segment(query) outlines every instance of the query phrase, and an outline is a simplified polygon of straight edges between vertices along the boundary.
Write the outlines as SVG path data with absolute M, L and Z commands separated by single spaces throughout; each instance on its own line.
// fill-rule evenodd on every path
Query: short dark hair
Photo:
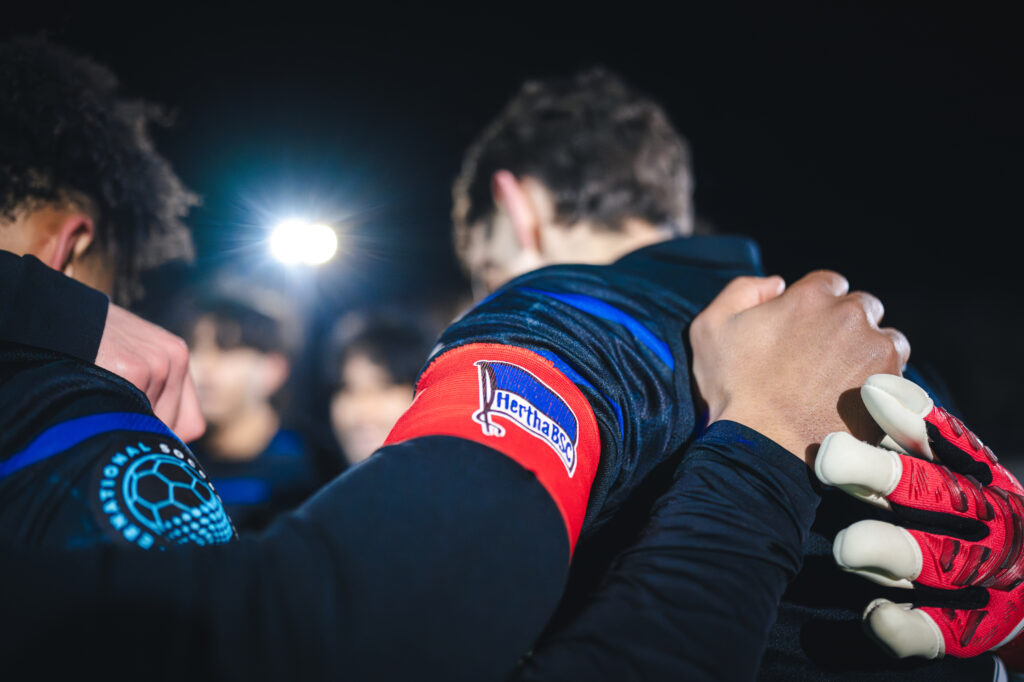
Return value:
M 542 182 L 553 196 L 557 218 L 568 225 L 586 218 L 604 229 L 617 229 L 625 218 L 641 218 L 657 225 L 670 225 L 676 233 L 689 233 L 692 227 L 692 183 L 688 146 L 683 138 L 673 127 L 661 105 L 632 89 L 620 78 L 599 67 L 569 77 L 528 81 L 468 149 L 453 188 L 453 216 L 457 251 L 463 251 L 469 229 L 492 214 L 491 177 L 501 168 L 518 176 L 531 176 Z
M 343 388 L 340 377 L 340 370 L 351 357 L 364 356 L 387 373 L 394 384 L 415 385 L 420 370 L 428 358 L 434 339 L 426 330 L 425 326 L 411 319 L 377 315 L 344 319 L 335 332 L 334 341 L 329 360 L 333 391 Z
M 286 340 L 282 321 L 273 316 L 249 306 L 244 302 L 223 298 L 209 298 L 200 301 L 195 310 L 196 315 L 191 324 L 188 335 L 191 339 L 194 333 L 195 325 L 200 319 L 207 318 L 212 321 L 216 330 L 215 340 L 217 347 L 223 350 L 232 350 L 240 348 L 254 349 L 262 353 L 278 352 L 288 354 L 290 344 Z
M 117 79 L 109 69 L 40 37 L 18 38 L 0 45 L 0 217 L 12 221 L 19 210 L 42 204 L 66 204 L 83 194 L 97 211 L 96 245 L 115 267 L 115 285 L 118 299 L 123 302 L 138 294 L 138 275 L 146 269 L 175 258 L 191 258 L 192 238 L 182 219 L 199 199 L 182 184 L 166 159 L 155 150 L 147 126 L 169 121 L 161 108 L 141 100 L 119 97 Z

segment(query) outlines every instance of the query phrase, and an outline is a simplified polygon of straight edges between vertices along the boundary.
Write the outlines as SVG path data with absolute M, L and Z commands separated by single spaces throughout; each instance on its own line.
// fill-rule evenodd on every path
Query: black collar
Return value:
M 716 266 L 729 269 L 738 269 L 762 272 L 761 252 L 754 241 L 745 237 L 726 235 L 697 235 L 699 236 L 681 237 L 658 243 L 638 250 L 626 255 L 619 262 L 628 264 L 632 259 L 657 260 L 671 260 L 675 262 L 691 262 L 695 265 L 708 266 Z

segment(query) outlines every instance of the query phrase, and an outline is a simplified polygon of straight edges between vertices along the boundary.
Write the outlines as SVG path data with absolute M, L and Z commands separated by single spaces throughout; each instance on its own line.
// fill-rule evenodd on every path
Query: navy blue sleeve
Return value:
M 786 585 L 797 573 L 819 498 L 812 485 L 809 468 L 786 450 L 756 432 L 733 422 L 716 422 L 689 449 L 670 490 L 659 499 L 643 537 L 616 560 L 603 586 L 573 622 L 547 637 L 524 662 L 515 679 L 526 681 L 658 679 L 697 680 L 754 680 Z
M 41 348 L 69 355 L 89 363 L 94 362 L 101 340 L 109 303 L 106 295 L 71 279 L 48 267 L 32 256 L 19 257 L 0 250 L 0 340 Z
M 0 547 L 0 655 L 5 675 L 20 680 L 19 672 L 50 680 L 58 673 L 102 668 L 105 679 L 132 678 L 187 680 L 283 680 L 396 679 L 503 680 L 542 630 L 563 591 L 569 560 L 565 530 L 556 506 L 534 477 L 505 456 L 479 444 L 448 437 L 428 437 L 385 448 L 332 483 L 264 533 L 221 546 L 150 552 L 114 547 L 58 554 L 26 553 Z
M 607 520 L 648 474 L 689 439 L 696 424 L 684 331 L 693 314 L 686 301 L 671 296 L 645 282 L 619 275 L 611 269 L 591 266 L 558 266 L 535 271 L 515 280 L 461 318 L 442 335 L 439 346 L 446 351 L 470 343 L 496 343 L 525 348 L 543 356 L 580 388 L 595 414 L 600 433 L 601 451 L 596 477 L 590 492 L 584 535 Z

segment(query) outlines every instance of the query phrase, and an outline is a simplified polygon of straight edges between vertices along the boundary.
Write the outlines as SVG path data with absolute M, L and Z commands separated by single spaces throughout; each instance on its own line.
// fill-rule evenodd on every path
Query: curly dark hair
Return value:
M 119 97 L 117 79 L 109 69 L 39 37 L 26 37 L 0 44 L 0 218 L 13 221 L 17 212 L 41 204 L 67 205 L 84 195 L 97 212 L 95 245 L 115 269 L 115 296 L 124 303 L 139 293 L 138 276 L 143 270 L 173 259 L 192 257 L 192 238 L 182 219 L 199 200 L 176 176 L 167 160 L 156 151 L 147 128 L 152 123 L 166 125 L 169 119 L 159 107 L 144 101 Z
M 528 81 L 467 150 L 460 173 L 453 186 L 453 217 L 457 252 L 463 253 L 469 231 L 491 216 L 494 209 L 490 185 L 493 174 L 501 169 L 540 180 L 553 195 L 558 222 L 570 224 L 586 219 L 599 228 L 617 230 L 625 218 L 641 218 L 657 225 L 669 226 L 677 234 L 690 234 L 693 225 L 692 184 L 688 147 L 682 136 L 674 129 L 661 105 L 631 89 L 622 79 L 602 68 L 593 68 L 567 78 Z

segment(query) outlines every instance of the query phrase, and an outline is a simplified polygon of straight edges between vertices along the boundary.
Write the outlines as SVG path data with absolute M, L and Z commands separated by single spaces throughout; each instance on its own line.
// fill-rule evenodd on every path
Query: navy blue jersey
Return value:
M 71 549 L 115 542 L 143 549 L 160 549 L 180 543 L 215 544 L 230 541 L 235 533 L 214 487 L 189 449 L 153 415 L 146 397 L 127 382 L 103 370 L 62 354 L 0 341 L 0 539 L 9 546 Z
M 302 437 L 297 431 L 282 429 L 275 434 L 262 453 L 250 460 L 238 461 L 211 458 L 204 453 L 202 440 L 192 445 L 192 449 L 199 459 L 213 483 L 228 514 L 239 532 L 259 530 L 265 527 L 278 515 L 296 507 L 316 490 L 320 482 Z

